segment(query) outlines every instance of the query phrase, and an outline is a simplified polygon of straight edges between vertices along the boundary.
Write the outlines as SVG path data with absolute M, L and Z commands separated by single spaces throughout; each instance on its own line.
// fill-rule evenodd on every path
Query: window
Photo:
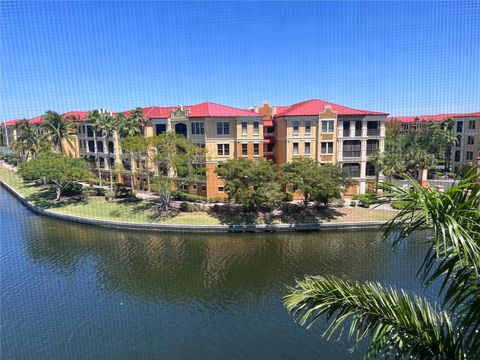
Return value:
M 462 132 L 463 130 L 463 121 L 458 121 L 456 125 L 456 131 L 458 132 Z
M 299 144 L 298 142 L 294 142 L 293 145 L 293 155 L 298 155 L 299 153 Z
M 333 149 L 334 143 L 332 142 L 322 142 L 321 145 L 321 154 L 324 155 L 329 155 L 333 154 Z
M 91 152 L 95 152 L 95 145 L 94 141 L 90 140 L 88 143 L 88 151 Z
M 204 193 L 206 190 L 206 185 L 204 184 L 201 185 L 201 189 Z
M 267 150 L 265 151 L 269 152 L 273 152 L 274 148 L 274 144 L 272 143 L 267 143 Z
M 355 136 L 362 136 L 362 121 L 355 121 Z
M 229 144 L 217 144 L 217 148 L 218 156 L 229 156 Z
M 103 152 L 104 150 L 103 142 L 102 141 L 98 141 L 97 144 L 97 152 Z
M 86 129 L 87 127 L 87 135 L 88 137 L 92 137 L 94 136 L 93 131 L 91 126 L 87 126 Z
M 467 144 L 470 145 L 474 145 L 474 137 L 472 136 L 468 136 L 467 140 Z
M 349 137 L 350 135 L 350 121 L 343 121 L 343 136 L 345 137 Z M 322 133 L 323 131 L 323 123 L 322 125 Z
M 343 169 L 349 176 L 354 177 L 360 177 L 360 164 L 358 163 L 347 163 L 343 164 Z
M 248 154 L 248 144 L 242 144 L 242 156 L 247 156 Z
M 254 135 L 259 135 L 259 122 L 253 122 L 253 129 L 254 127 L 253 131 Z
M 203 135 L 204 133 L 204 123 L 202 122 L 192 122 L 191 125 L 191 133 L 195 135 Z
M 311 132 L 311 120 L 306 120 L 305 123 L 305 132 L 306 134 L 310 134 Z
M 181 191 L 188 191 L 188 185 L 184 183 L 182 183 L 180 187 Z
M 311 147 L 310 144 L 311 146 L 310 142 L 305 142 L 305 146 L 304 153 L 306 155 L 310 155 L 311 151 Z
M 347 140 L 343 142 L 343 157 L 360 157 L 361 155 L 361 141 L 359 140 Z
M 372 136 L 379 135 L 378 121 L 368 121 L 367 124 L 367 135 Z
M 218 192 L 219 192 L 223 193 L 224 191 L 224 186 L 218 186 Z
M 109 153 L 113 153 L 115 152 L 114 149 L 114 143 L 111 141 L 108 142 Z
M 248 133 L 248 122 L 244 121 L 242 123 L 242 135 L 247 135 Z
M 293 129 L 293 133 L 294 135 L 298 135 L 299 131 L 299 122 L 298 120 L 294 120 L 292 123 Z
M 379 141 L 377 140 L 367 140 L 367 148 L 366 155 L 371 155 L 376 153 L 379 149 Z
M 466 154 L 466 160 L 468 161 L 472 161 L 473 159 L 473 152 L 471 151 L 467 151 Z
M 217 135 L 229 135 L 229 122 L 217 122 Z
M 475 120 L 470 120 L 469 123 L 469 127 L 467 127 L 471 130 L 475 129 Z
M 371 162 L 367 162 L 366 165 L 366 176 L 375 176 L 376 174 L 375 167 Z
M 334 121 L 332 120 L 323 120 L 322 123 L 322 133 L 333 133 L 334 131 Z
M 192 186 L 192 190 L 195 191 L 197 191 L 197 184 L 193 184 Z
M 258 143 L 254 143 L 253 146 L 253 152 L 254 156 L 259 156 L 259 145 Z
M 456 162 L 460 162 L 460 152 L 458 149 L 455 153 L 454 160 Z
M 158 135 L 166 133 L 167 126 L 165 125 L 167 124 L 155 124 L 155 131 L 156 135 Z

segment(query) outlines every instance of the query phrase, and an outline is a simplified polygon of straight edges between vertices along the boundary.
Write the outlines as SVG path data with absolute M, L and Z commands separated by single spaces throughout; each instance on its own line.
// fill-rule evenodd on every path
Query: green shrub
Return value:
M 81 184 L 77 183 L 71 183 L 66 186 L 65 187 L 63 191 L 63 196 L 69 197 L 74 196 L 82 195 L 83 193 L 83 187 Z
M 408 202 L 404 201 L 393 201 L 391 204 L 393 208 L 397 210 L 401 210 L 407 206 L 408 204 Z
M 289 202 L 293 201 L 293 194 L 289 192 L 285 192 L 284 195 L 284 200 L 285 202 Z
M 175 199 L 184 201 L 193 202 L 207 202 L 207 198 L 203 196 L 201 196 L 190 194 L 180 191 L 174 191 L 172 195 Z
M 221 196 L 214 196 L 216 197 L 212 197 L 208 198 L 208 202 L 211 203 L 215 203 L 222 202 L 222 204 L 225 200 L 225 198 Z
M 364 194 L 356 194 L 352 196 L 352 200 L 357 200 L 360 206 L 368 208 L 374 202 L 376 198 L 376 195 L 373 193 L 366 193 Z
M 133 195 L 130 188 L 124 187 L 117 187 L 115 190 L 115 196 L 119 198 L 127 198 L 133 196 Z
M 91 177 L 87 179 L 86 178 L 86 182 L 88 182 L 90 184 L 95 185 L 99 185 L 99 179 L 97 178 Z
M 114 192 L 110 190 L 109 190 L 105 192 L 105 198 L 107 201 L 111 201 L 114 197 L 115 196 L 115 192 Z

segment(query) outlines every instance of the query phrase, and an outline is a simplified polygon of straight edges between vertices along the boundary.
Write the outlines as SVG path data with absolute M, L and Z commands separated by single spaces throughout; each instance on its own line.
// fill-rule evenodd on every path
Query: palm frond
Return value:
M 416 296 L 411 298 L 403 291 L 398 291 L 391 287 L 384 287 L 377 283 L 368 282 L 364 284 L 334 277 L 317 276 L 298 281 L 294 288 L 290 288 L 289 294 L 284 298 L 285 306 L 295 317 L 299 323 L 308 327 L 312 326 L 323 314 L 331 323 L 323 335 L 329 338 L 338 332 L 341 337 L 346 326 L 347 321 L 351 321 L 348 332 L 349 339 L 355 336 L 357 342 L 369 334 L 371 339 L 366 358 L 373 358 L 379 356 L 411 357 L 417 359 L 462 359 L 464 355 L 462 344 L 453 328 L 448 314 L 435 306 L 431 306 L 426 300 Z

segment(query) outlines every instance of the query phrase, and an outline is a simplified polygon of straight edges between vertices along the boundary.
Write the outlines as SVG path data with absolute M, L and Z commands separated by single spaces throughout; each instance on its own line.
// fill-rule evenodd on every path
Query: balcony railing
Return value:
M 380 130 L 378 129 L 367 129 L 367 136 L 379 136 L 380 134 Z
M 343 136 L 345 137 L 349 137 L 350 135 L 350 129 L 348 128 L 344 128 L 343 131 Z
M 361 157 L 361 151 L 343 151 L 342 155 L 344 158 L 357 157 Z

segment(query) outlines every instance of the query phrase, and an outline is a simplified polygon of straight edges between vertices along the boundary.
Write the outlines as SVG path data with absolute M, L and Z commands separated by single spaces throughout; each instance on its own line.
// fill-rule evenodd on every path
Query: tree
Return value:
M 40 140 L 35 131 L 35 130 L 26 119 L 25 119 L 16 124 L 18 133 L 17 139 L 13 142 L 12 147 L 21 159 L 23 161 L 27 160 L 34 157 L 40 148 Z
M 217 175 L 225 180 L 225 190 L 229 196 L 235 203 L 242 204 L 245 210 L 257 210 L 261 208 L 272 209 L 276 207 L 283 199 L 283 194 L 281 191 L 281 184 L 276 173 L 272 162 L 263 160 L 256 162 L 244 158 L 236 160 L 228 160 L 216 169 Z
M 50 152 L 46 153 L 42 153 L 30 161 L 23 163 L 20 167 L 20 175 L 26 180 L 41 180 L 54 185 L 56 193 L 56 201 L 58 201 L 61 197 L 65 188 L 73 183 L 84 180 L 91 175 L 88 164 L 84 159 L 67 157 L 61 154 Z
M 392 242 L 393 249 L 409 239 L 408 235 L 420 229 L 430 229 L 427 239 L 429 246 L 426 256 L 418 272 L 427 287 L 436 280 L 443 280 L 439 295 L 443 295 L 441 306 L 430 305 L 428 301 L 417 296 L 408 296 L 406 292 L 371 282 L 361 283 L 326 276 L 308 277 L 296 284 L 285 298 L 285 305 L 301 324 L 311 325 L 324 314 L 331 323 L 325 334 L 329 337 L 338 331 L 342 334 L 347 319 L 351 319 L 349 337 L 356 335 L 357 341 L 370 334 L 370 343 L 366 357 L 370 358 L 384 356 L 389 358 L 448 359 L 480 358 L 480 275 L 480 192 L 479 175 L 471 173 L 462 178 L 459 183 L 442 193 L 430 188 L 423 188 L 412 178 L 408 178 L 411 187 L 405 188 L 386 183 L 382 185 L 388 192 L 388 200 L 404 201 L 407 205 L 385 226 L 384 239 Z
M 350 178 L 339 166 L 328 164 L 322 165 L 311 158 L 299 157 L 288 163 L 282 165 L 282 177 L 284 185 L 293 191 L 300 191 L 304 198 L 304 207 L 307 207 L 309 202 L 313 201 L 317 203 L 326 205 L 331 199 L 340 197 L 342 192 L 351 182 Z
M 181 135 L 171 132 L 149 138 L 149 143 L 155 153 L 153 160 L 157 168 L 159 174 L 166 175 L 175 178 L 181 178 L 185 182 L 196 182 L 204 173 L 204 157 L 207 151 L 191 140 Z
M 174 183 L 171 178 L 163 177 L 155 177 L 151 185 L 151 190 L 159 196 L 159 206 L 161 210 L 167 211 L 170 206 L 171 197 L 174 187 Z
M 144 128 L 148 121 L 148 118 L 143 115 L 142 109 L 137 107 L 137 108 L 131 111 L 127 117 L 124 113 L 118 113 L 116 116 L 116 123 L 118 132 L 120 139 L 123 139 L 129 137 L 143 136 Z M 130 161 L 130 176 L 132 192 L 134 191 L 134 158 L 133 154 L 129 153 Z
M 63 153 L 62 139 L 64 139 L 71 144 L 74 134 L 76 134 L 77 127 L 74 121 L 77 119 L 74 116 L 66 117 L 56 112 L 48 110 L 43 117 L 43 121 L 41 125 L 41 129 L 45 137 L 54 147 L 56 152 Z
M 143 172 L 146 173 L 148 190 L 150 190 L 150 173 L 148 167 L 148 162 L 147 162 L 149 146 L 149 140 L 142 136 L 129 136 L 122 140 L 121 144 L 122 150 L 129 154 L 130 154 L 131 158 L 139 163 L 144 163 L 144 166 L 142 166 Z M 133 178 L 131 183 L 132 189 L 134 192 L 133 183 Z M 132 167 L 132 175 L 133 173 L 133 165 Z
M 108 114 L 104 114 L 101 119 L 99 124 L 99 128 L 103 133 L 105 138 L 107 139 L 114 136 L 114 134 L 117 129 L 118 125 L 116 117 Z M 110 178 L 110 190 L 113 191 L 113 169 L 110 157 L 110 154 L 108 157 L 108 166 Z
M 99 185 L 102 186 L 102 172 L 100 166 L 100 161 L 98 149 L 97 132 L 102 131 L 102 127 L 104 120 L 105 114 L 104 114 L 98 110 L 93 110 L 88 113 L 85 122 L 91 126 L 93 130 L 95 147 L 94 145 L 95 153 L 95 157 L 97 170 L 99 181 Z

